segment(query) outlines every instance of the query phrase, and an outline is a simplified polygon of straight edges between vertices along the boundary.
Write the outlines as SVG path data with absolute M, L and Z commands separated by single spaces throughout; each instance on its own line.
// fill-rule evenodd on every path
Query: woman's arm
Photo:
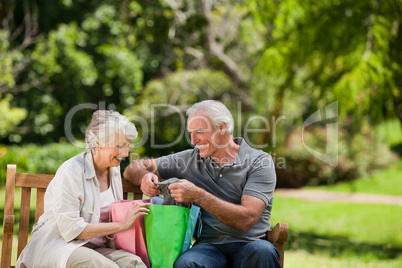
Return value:
M 84 230 L 75 238 L 78 239 L 91 239 L 96 237 L 108 235 L 128 230 L 134 223 L 136 219 L 140 216 L 148 215 L 149 210 L 145 207 L 150 204 L 144 203 L 134 203 L 134 205 L 129 209 L 124 218 L 121 222 L 97 223 L 88 223 Z

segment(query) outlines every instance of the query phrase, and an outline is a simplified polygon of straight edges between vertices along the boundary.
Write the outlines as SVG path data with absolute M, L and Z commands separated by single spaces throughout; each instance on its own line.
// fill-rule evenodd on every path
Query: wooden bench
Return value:
M 36 189 L 35 217 L 34 222 L 36 222 L 44 210 L 44 194 L 47 187 L 54 175 L 16 173 L 16 165 L 7 165 L 6 191 L 3 224 L 3 236 L 1 258 L 1 268 L 12 267 L 11 263 L 13 247 L 12 248 L 13 238 L 13 232 L 15 223 L 19 228 L 17 250 L 17 258 L 27 243 L 30 232 L 30 222 L 31 190 Z M 281 254 L 280 262 L 283 268 L 284 256 L 284 246 L 288 236 L 288 225 L 285 223 L 279 223 L 271 230 L 267 232 L 268 240 L 274 244 Z M 135 199 L 142 199 L 143 197 L 140 187 L 134 185 L 123 179 L 123 183 L 124 199 L 131 197 Z M 19 213 L 14 212 L 15 192 L 15 188 L 21 188 L 21 201 L 19 222 L 15 222 L 15 215 Z

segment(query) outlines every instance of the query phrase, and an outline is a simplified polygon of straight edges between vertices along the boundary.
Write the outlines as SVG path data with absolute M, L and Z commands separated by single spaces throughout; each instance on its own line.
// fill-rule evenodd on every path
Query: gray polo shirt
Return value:
M 247 232 L 228 226 L 221 222 L 205 210 L 201 209 L 201 217 L 203 226 L 201 236 L 196 242 L 205 243 L 222 244 L 232 242 L 243 242 L 254 241 L 265 237 L 267 231 L 270 227 L 270 218 L 273 201 L 273 194 L 276 183 L 276 177 L 274 163 L 270 155 L 260 150 L 251 148 L 242 138 L 235 138 L 234 141 L 240 146 L 240 150 L 233 163 L 219 167 L 210 157 L 204 158 L 200 158 L 198 148 L 188 150 L 162 157 L 157 159 L 158 172 L 163 179 L 174 177 L 187 180 L 204 189 L 214 195 L 226 201 L 236 204 L 241 204 L 242 195 L 248 195 L 256 197 L 264 201 L 266 207 L 260 218 L 252 228 Z

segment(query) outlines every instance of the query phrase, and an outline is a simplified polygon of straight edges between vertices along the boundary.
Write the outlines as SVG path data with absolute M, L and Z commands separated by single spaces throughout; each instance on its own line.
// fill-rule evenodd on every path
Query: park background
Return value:
M 136 1 L 54 0 L 1 0 L 0 8 L 0 210 L 4 207 L 6 164 L 15 163 L 19 172 L 54 173 L 62 162 L 83 150 L 84 133 L 95 108 L 113 109 L 128 116 L 137 126 L 139 134 L 132 157 L 156 157 L 191 147 L 185 129 L 185 111 L 192 103 L 206 99 L 218 99 L 230 108 L 235 120 L 234 136 L 247 137 L 248 143 L 273 155 L 278 177 L 277 188 L 304 188 L 357 193 L 361 192 L 402 196 L 402 129 L 402 0 L 299 0 L 141 0 Z M 288 222 L 291 230 L 285 260 L 286 267 L 402 267 L 402 207 L 397 205 L 319 202 L 276 196 L 271 223 Z M 336 136 L 327 131 L 330 126 L 336 126 Z M 322 119 L 305 124 L 313 115 Z M 321 156 L 330 151 L 330 160 Z M 328 114 L 327 107 L 337 107 Z M 126 158 L 122 170 L 130 162 Z

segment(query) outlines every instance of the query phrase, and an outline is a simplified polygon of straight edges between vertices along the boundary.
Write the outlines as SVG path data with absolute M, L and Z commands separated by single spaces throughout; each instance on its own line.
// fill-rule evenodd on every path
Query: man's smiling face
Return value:
M 191 138 L 191 143 L 197 146 L 200 152 L 200 157 L 204 158 L 213 156 L 217 151 L 218 149 L 215 139 L 218 131 L 214 128 L 211 119 L 205 115 L 201 114 L 196 114 L 190 116 L 187 121 L 187 129 L 190 134 Z

